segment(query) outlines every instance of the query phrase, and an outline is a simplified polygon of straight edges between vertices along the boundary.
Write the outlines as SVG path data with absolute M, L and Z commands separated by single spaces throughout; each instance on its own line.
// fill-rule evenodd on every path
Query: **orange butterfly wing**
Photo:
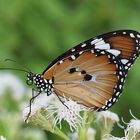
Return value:
M 53 75 L 54 79 L 54 87 L 56 94 L 63 97 L 70 98 L 74 100 L 79 103 L 92 108 L 94 109 L 103 108 L 103 110 L 106 106 L 106 109 L 111 106 L 114 102 L 116 102 L 118 94 L 116 97 L 112 98 L 112 96 L 121 92 L 122 88 L 118 87 L 117 87 L 121 80 L 122 78 L 124 81 L 124 76 L 120 66 L 112 61 L 111 60 L 112 60 L 117 61 L 114 56 L 106 53 L 107 54 L 102 54 L 99 52 L 98 54 L 92 51 L 84 51 L 83 54 L 76 58 L 75 61 L 71 61 L 69 57 L 64 60 L 63 59 L 63 63 L 54 65 L 45 73 L 44 74 L 44 78 L 48 79 L 49 74 Z M 118 71 L 122 73 L 118 77 Z M 76 71 L 71 72 L 72 69 Z M 109 57 L 112 57 L 110 61 Z M 120 84 L 123 85 L 123 82 Z

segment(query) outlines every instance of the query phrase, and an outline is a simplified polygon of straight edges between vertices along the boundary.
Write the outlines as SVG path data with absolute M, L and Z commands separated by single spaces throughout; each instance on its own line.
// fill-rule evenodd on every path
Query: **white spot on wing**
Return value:
M 51 78 L 49 81 L 50 85 L 51 84 L 53 83 Z
M 63 60 L 60 60 L 59 63 L 62 64 L 63 62 Z
M 98 42 L 102 40 L 102 38 L 98 39 L 93 39 L 95 40 L 91 41 L 91 45 L 93 45 Z
M 80 51 L 79 54 L 81 55 L 83 52 L 84 51 Z
M 132 38 L 136 38 L 135 37 L 133 33 L 130 33 L 130 37 Z
M 137 33 L 137 37 L 140 38 L 140 35 L 138 34 Z
M 72 60 L 75 60 L 77 58 L 73 55 L 71 55 Z
M 121 52 L 119 50 L 111 49 L 109 50 L 105 50 L 108 52 L 116 56 L 118 56 Z
M 85 43 L 81 45 L 81 47 L 85 47 L 87 45 Z
M 74 49 L 70 50 L 73 52 L 76 50 Z
M 125 69 L 128 69 L 128 66 L 125 66 Z
M 117 101 L 116 100 L 116 98 L 113 98 L 113 102 Z
M 112 105 L 112 103 L 109 103 L 108 106 L 111 107 Z
M 92 77 L 90 81 L 96 82 L 96 75 L 92 75 Z
M 105 54 L 105 52 L 103 51 L 101 51 L 101 54 Z
M 106 108 L 104 107 L 106 106 L 102 106 L 102 109 Z
M 131 66 L 131 63 L 128 63 L 127 66 Z
M 97 45 L 102 45 L 106 43 L 102 40 L 94 44 Z
M 119 96 L 120 92 L 118 92 L 117 91 L 116 96 Z
M 110 49 L 110 45 L 107 43 L 100 45 L 96 45 L 95 43 L 95 48 L 97 49 L 106 50 Z
M 124 65 L 125 64 L 128 62 L 128 59 L 121 59 L 121 61 Z

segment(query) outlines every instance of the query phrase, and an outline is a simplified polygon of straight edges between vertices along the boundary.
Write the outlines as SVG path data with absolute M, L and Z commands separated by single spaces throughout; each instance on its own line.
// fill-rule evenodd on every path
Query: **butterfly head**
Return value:
M 54 90 L 53 87 L 54 79 L 53 78 L 48 80 L 46 79 L 44 79 L 43 75 L 39 74 L 35 74 L 31 72 L 29 74 L 28 72 L 27 79 L 27 85 L 34 85 L 32 84 L 36 85 L 36 86 L 38 90 L 39 91 L 43 92 L 44 90 L 49 96 L 53 91 Z
M 35 77 L 36 79 L 36 74 L 32 73 L 33 72 L 29 72 L 27 75 L 27 85 L 32 85 L 34 82 Z

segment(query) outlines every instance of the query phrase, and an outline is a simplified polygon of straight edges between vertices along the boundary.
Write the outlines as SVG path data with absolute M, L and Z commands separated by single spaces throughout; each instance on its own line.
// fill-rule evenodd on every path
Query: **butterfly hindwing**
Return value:
M 122 90 L 123 85 L 125 77 L 122 67 L 121 62 L 117 61 L 116 57 L 109 53 L 104 51 L 98 50 L 94 51 L 88 50 L 89 51 L 84 51 L 83 54 L 78 56 L 74 61 L 69 57 L 65 58 L 62 63 L 58 63 L 52 66 L 50 70 L 52 74 L 53 72 L 54 82 L 54 87 L 56 94 L 63 97 L 64 96 L 68 98 L 71 98 L 77 102 L 84 105 L 94 109 L 99 109 L 101 108 L 105 110 L 112 106 L 116 101 Z M 49 71 L 44 74 L 45 75 L 43 76 L 47 78 Z

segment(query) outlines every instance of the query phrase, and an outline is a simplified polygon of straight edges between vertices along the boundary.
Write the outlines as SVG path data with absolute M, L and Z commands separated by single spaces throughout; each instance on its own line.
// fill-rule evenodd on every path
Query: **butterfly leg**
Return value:
M 31 107 L 32 103 L 36 97 L 40 95 L 41 92 L 38 92 L 38 94 L 34 96 L 34 92 L 37 90 L 32 89 L 32 98 L 30 100 L 29 108 L 29 112 L 26 119 L 25 120 L 26 123 L 31 113 Z
M 56 92 L 55 94 L 61 103 L 69 109 L 69 108 L 62 100 L 59 96 L 59 94 L 58 96 Z
M 32 91 L 32 97 L 36 96 L 35 93 L 36 92 L 37 94 L 38 90 L 33 88 Z

